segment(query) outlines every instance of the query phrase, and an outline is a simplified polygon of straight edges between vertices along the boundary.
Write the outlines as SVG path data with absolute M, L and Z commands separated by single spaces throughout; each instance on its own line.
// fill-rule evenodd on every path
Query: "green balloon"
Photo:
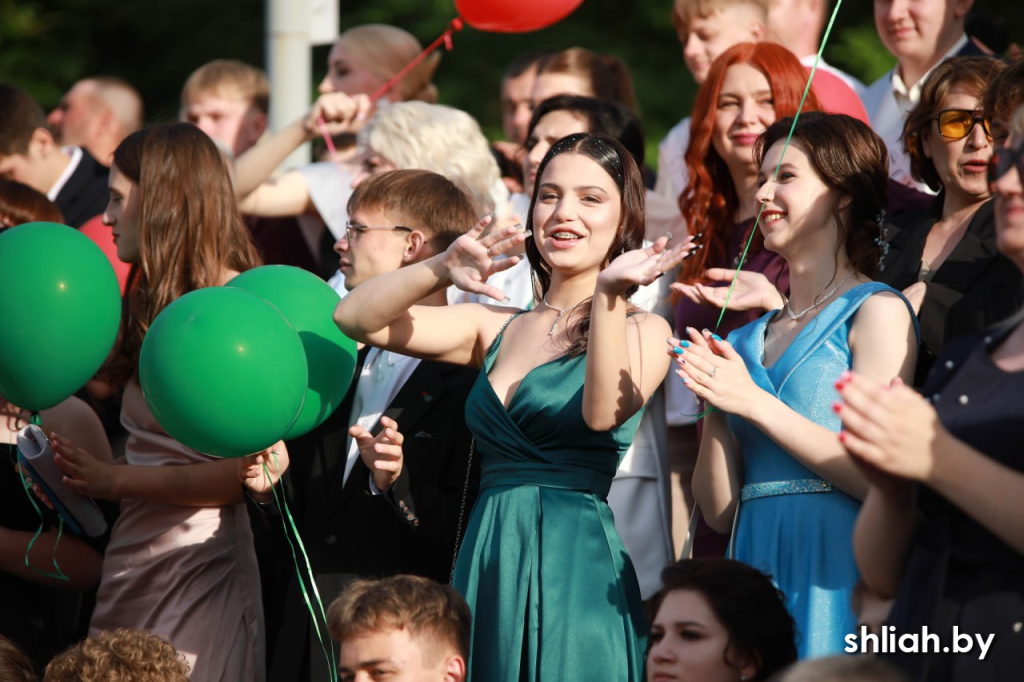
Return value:
M 121 312 L 121 298 L 116 276 L 107 258 L 93 241 L 74 228 L 53 223 L 28 223 L 0 232 L 0 395 L 20 407 L 35 411 L 52 407 L 72 395 L 92 377 L 107 357 L 117 336 Z
M 257 294 L 278 308 L 299 334 L 303 344 L 309 369 L 309 382 L 303 407 L 294 424 L 285 437 L 290 440 L 309 432 L 328 418 L 340 404 L 352 381 L 357 351 L 355 342 L 344 335 L 333 321 L 333 312 L 341 297 L 320 278 L 303 269 L 282 265 L 269 265 L 246 271 L 228 282 L 226 286 L 239 287 Z
M 155 319 L 143 341 L 139 361 L 140 383 L 148 405 L 163 428 L 174 438 L 200 452 L 221 457 L 240 457 L 265 449 L 283 437 L 294 422 L 302 406 L 308 374 L 304 350 L 297 333 L 276 308 L 258 296 L 238 288 L 212 287 L 192 291 L 169 304 Z

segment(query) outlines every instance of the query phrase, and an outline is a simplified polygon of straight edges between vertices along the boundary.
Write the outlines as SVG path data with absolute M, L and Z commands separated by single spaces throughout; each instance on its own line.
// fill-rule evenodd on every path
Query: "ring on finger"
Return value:
M 717 370 L 717 366 L 712 366 L 709 372 L 708 373 L 709 378 L 714 378 L 716 374 Z

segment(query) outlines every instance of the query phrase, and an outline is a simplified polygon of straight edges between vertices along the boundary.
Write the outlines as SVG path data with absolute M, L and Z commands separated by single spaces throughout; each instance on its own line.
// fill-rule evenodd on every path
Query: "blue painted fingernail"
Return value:
M 711 337 L 717 341 L 722 341 L 722 339 L 719 335 L 715 334 L 712 334 Z
M 677 346 L 673 348 L 673 352 L 677 354 L 683 354 L 683 348 Z
M 686 341 L 687 340 L 682 340 L 680 343 L 680 344 L 683 348 L 687 348 L 691 345 L 690 342 Z

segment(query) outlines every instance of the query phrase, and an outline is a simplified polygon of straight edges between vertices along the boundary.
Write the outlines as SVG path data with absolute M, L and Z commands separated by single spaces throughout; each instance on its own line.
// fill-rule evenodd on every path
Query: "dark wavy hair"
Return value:
M 785 596 L 774 585 L 769 577 L 749 565 L 730 559 L 685 559 L 666 567 L 662 572 L 663 589 L 656 598 L 655 614 L 660 609 L 666 595 L 676 590 L 686 590 L 701 594 L 728 633 L 728 643 L 722 654 L 724 662 L 731 667 L 735 667 L 730 651 L 758 662 L 758 669 L 751 682 L 764 681 L 797 659 L 795 622 L 785 606 Z
M 557 156 L 567 153 L 580 154 L 592 160 L 614 179 L 621 195 L 621 214 L 617 231 L 605 259 L 605 265 L 623 253 L 642 247 L 646 224 L 645 209 L 645 189 L 639 168 L 629 151 L 617 141 L 607 136 L 578 133 L 563 138 L 553 145 L 540 164 L 528 214 L 527 230 L 534 230 L 533 215 L 543 175 L 549 163 Z M 532 268 L 536 299 L 542 300 L 551 284 L 551 267 L 542 257 L 534 239 L 531 235 L 526 242 L 526 254 Z M 575 357 L 586 352 L 590 320 L 589 306 L 582 304 L 577 309 L 574 321 L 569 323 L 568 334 L 570 345 L 568 356 Z M 639 288 L 633 285 L 624 296 L 628 299 Z
M 924 152 L 924 135 L 938 135 L 938 128 L 934 122 L 943 101 L 956 85 L 965 85 L 976 91 L 980 99 L 988 84 L 1006 68 L 1006 64 L 1001 60 L 991 57 L 972 57 L 954 57 L 941 62 L 926 78 L 921 88 L 919 102 L 909 111 L 901 137 L 904 147 L 910 159 L 912 176 L 935 191 L 942 189 L 942 184 L 933 162 Z M 982 108 L 979 100 L 978 109 Z
M 725 51 L 715 60 L 704 83 L 698 91 L 692 114 L 690 144 L 684 155 L 689 181 L 679 198 L 680 209 L 692 234 L 703 233 L 704 248 L 695 252 L 682 265 L 679 281 L 688 282 L 701 281 L 707 268 L 725 265 L 728 233 L 733 229 L 734 216 L 739 206 L 739 199 L 728 167 L 712 144 L 715 125 L 715 114 L 723 83 L 730 66 L 744 63 L 763 73 L 770 86 L 776 119 L 796 115 L 808 78 L 807 72 L 796 57 L 786 48 L 770 42 L 737 44 Z M 811 90 L 804 104 L 804 111 L 820 110 L 822 105 Z M 763 247 L 763 238 L 757 233 L 751 247 L 751 256 Z
M 888 203 L 888 152 L 884 141 L 864 123 L 848 115 L 819 112 L 806 112 L 798 118 L 792 137 L 800 142 L 810 159 L 812 166 L 824 183 L 838 193 L 832 211 L 839 233 L 836 256 L 843 247 L 853 267 L 864 275 L 875 277 L 879 267 L 880 217 Z M 761 165 L 767 152 L 776 142 L 786 139 L 794 122 L 790 117 L 772 124 L 757 140 L 754 151 L 757 164 Z M 849 199 L 847 208 L 841 208 L 844 199 Z

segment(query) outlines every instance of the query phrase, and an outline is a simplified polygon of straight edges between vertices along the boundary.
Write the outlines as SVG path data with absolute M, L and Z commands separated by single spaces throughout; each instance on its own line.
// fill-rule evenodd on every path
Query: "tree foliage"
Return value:
M 210 59 L 228 57 L 264 65 L 265 0 L 149 0 L 137 4 L 120 0 L 0 0 L 0 77 L 24 86 L 50 109 L 74 80 L 92 74 L 118 75 L 137 86 L 145 99 L 149 121 L 175 117 L 181 84 L 192 70 Z M 585 0 L 578 10 L 554 27 L 527 34 L 488 34 L 468 27 L 454 36 L 454 50 L 444 56 L 436 78 L 442 101 L 474 114 L 488 133 L 496 137 L 501 130 L 497 88 L 505 65 L 524 49 L 559 49 L 576 45 L 615 55 L 627 64 L 633 76 L 648 138 L 652 146 L 691 107 L 696 88 L 683 63 L 680 47 L 670 20 L 671 0 Z M 875 33 L 870 3 L 865 0 L 844 0 L 824 56 L 827 60 L 869 83 L 894 63 Z M 341 5 L 341 29 L 368 22 L 392 23 L 408 29 L 426 45 L 440 35 L 455 14 L 453 0 L 345 0 Z M 1024 20 L 1024 4 L 979 0 L 975 6 L 1001 12 L 1009 21 L 1012 33 L 1019 37 Z M 327 47 L 313 49 L 314 78 L 310 85 L 311 98 L 323 73 Z

